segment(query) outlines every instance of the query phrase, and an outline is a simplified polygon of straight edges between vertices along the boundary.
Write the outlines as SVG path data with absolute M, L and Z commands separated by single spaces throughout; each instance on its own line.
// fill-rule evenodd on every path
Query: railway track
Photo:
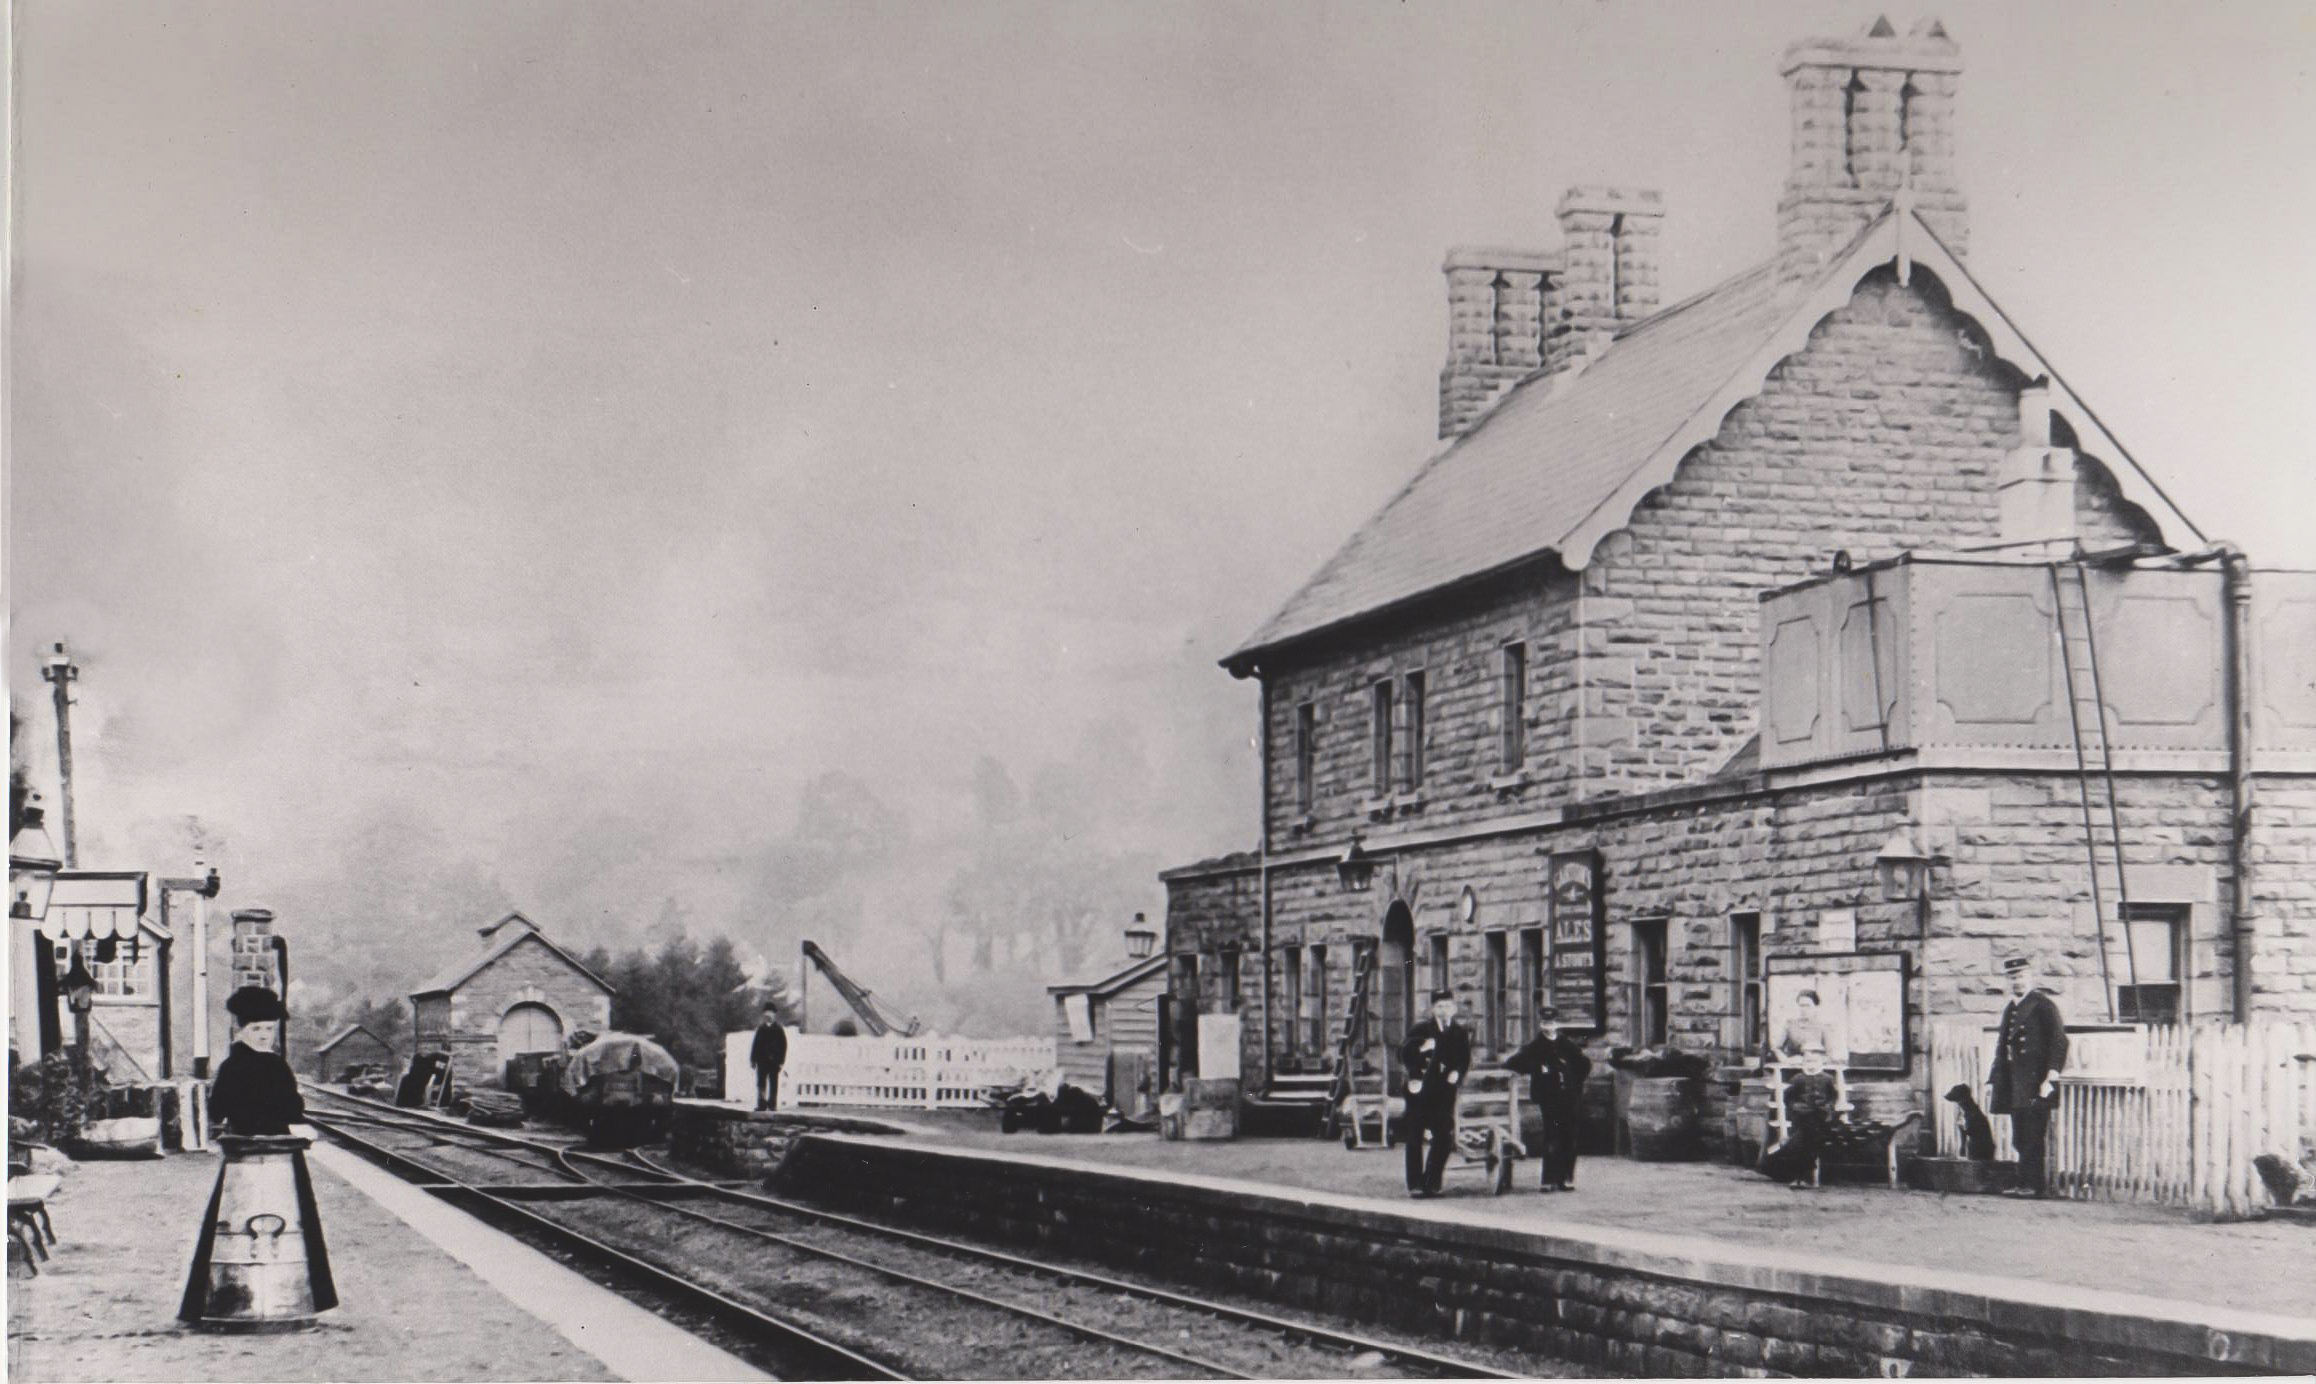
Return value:
M 464 1126 L 329 1092 L 315 1124 L 453 1201 L 486 1206 L 573 1251 L 697 1304 L 778 1359 L 788 1351 L 844 1353 L 777 1371 L 831 1378 L 1066 1377 L 1517 1377 L 1517 1372 L 1216 1301 L 812 1208 L 756 1191 L 696 1178 L 636 1152 L 617 1158 L 569 1144 Z M 529 1171 L 552 1170 L 556 1184 L 497 1190 L 443 1168 L 443 1148 Z M 387 1145 L 421 1140 L 417 1154 Z

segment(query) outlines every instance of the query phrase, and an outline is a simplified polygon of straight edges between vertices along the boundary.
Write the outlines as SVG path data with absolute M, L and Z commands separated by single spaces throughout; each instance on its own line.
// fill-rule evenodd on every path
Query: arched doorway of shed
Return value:
M 1377 1013 L 1382 1040 L 1389 1051 L 1395 1053 L 1415 1021 L 1415 943 L 1411 909 L 1404 900 L 1395 900 L 1387 911 L 1381 929 L 1377 973 L 1378 988 Z
M 517 1054 L 558 1051 L 563 1045 L 563 1024 L 553 1009 L 542 1003 L 524 1002 L 512 1006 L 501 1018 L 498 1029 L 498 1058 L 501 1071 Z

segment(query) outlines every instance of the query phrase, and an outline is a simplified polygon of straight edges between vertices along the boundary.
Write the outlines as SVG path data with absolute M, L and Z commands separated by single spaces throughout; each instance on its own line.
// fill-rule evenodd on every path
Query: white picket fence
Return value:
M 2248 1024 L 2167 1025 L 2072 1034 L 2069 1068 L 2058 1080 L 2049 1144 L 2050 1185 L 2062 1195 L 2185 1206 L 2219 1218 L 2244 1218 L 2271 1203 L 2252 1160 L 2268 1152 L 2296 1162 L 2316 1143 L 2316 1024 L 2269 1020 Z M 1955 1107 L 1941 1098 L 1950 1085 L 1963 1082 L 1983 1102 L 1996 1031 L 1976 1021 L 1947 1021 L 1933 1027 L 1931 1068 L 1938 1152 L 1961 1157 L 1963 1145 Z M 2006 1116 L 1993 1119 L 2000 1158 L 2015 1158 Z
M 979 1108 L 990 1089 L 1057 1067 L 1056 1042 L 1051 1036 L 984 1039 L 949 1037 L 885 1038 L 790 1034 L 781 1083 L 782 1107 L 835 1106 L 926 1109 Z M 726 1035 L 726 1104 L 752 1105 L 754 1080 L 748 1060 L 752 1030 Z

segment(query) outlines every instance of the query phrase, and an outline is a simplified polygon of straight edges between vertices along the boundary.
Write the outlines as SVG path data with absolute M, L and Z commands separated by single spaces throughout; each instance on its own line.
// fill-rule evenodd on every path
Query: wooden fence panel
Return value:
M 2265 1153 L 2298 1160 L 2316 1144 L 2316 1024 L 2269 1020 L 2247 1025 L 2213 1023 L 2080 1034 L 2068 1072 L 2058 1080 L 2050 1143 L 2052 1185 L 2064 1195 L 2185 1206 L 2219 1218 L 2257 1215 L 2270 1201 L 2252 1160 Z M 1935 1148 L 1944 1156 L 1963 1155 L 1960 1121 L 1942 1093 L 1959 1081 L 1983 1096 L 1995 1033 L 1978 1020 L 1951 1020 L 1932 1026 L 1931 1045 Z M 1994 1117 L 1999 1157 L 2015 1158 L 2007 1117 Z

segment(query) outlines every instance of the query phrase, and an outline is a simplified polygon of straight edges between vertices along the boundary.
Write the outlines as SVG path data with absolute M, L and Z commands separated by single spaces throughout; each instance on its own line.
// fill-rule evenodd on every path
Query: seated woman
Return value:
M 1826 1066 L 1827 1056 L 1823 1046 L 1811 1046 L 1801 1053 L 1802 1070 L 1784 1088 L 1784 1106 L 1789 1132 L 1783 1141 L 1763 1153 L 1760 1171 L 1797 1189 L 1809 1186 L 1816 1159 L 1826 1143 L 1826 1131 L 1834 1120 L 1840 1097 L 1835 1079 Z
M 1769 1064 L 1774 1066 L 1799 1057 L 1814 1046 L 1826 1055 L 1836 1051 L 1836 1045 L 1822 1013 L 1820 996 L 1813 990 L 1802 990 L 1795 997 L 1795 1008 L 1769 1053 Z

